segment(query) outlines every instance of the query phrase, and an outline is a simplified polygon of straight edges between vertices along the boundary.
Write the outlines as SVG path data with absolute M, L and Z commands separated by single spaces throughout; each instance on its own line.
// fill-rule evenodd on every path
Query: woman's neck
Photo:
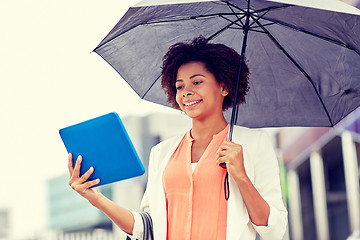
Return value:
M 208 139 L 211 138 L 218 133 L 224 129 L 227 125 L 228 124 L 225 119 L 223 115 L 221 117 L 217 118 L 207 119 L 202 121 L 193 119 L 192 124 L 191 136 L 195 141 L 198 140 Z

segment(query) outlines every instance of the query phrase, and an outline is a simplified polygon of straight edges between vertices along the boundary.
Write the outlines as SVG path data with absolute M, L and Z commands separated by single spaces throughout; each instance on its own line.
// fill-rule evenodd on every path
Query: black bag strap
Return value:
M 143 212 L 141 213 L 140 213 L 143 220 L 144 228 L 144 240 L 154 240 L 153 231 L 153 226 L 152 219 L 149 213 L 147 212 Z
M 142 212 L 140 214 L 142 218 L 144 228 L 143 239 L 144 240 L 154 240 L 153 232 L 153 228 L 152 219 L 149 213 L 147 212 Z M 131 240 L 131 238 L 127 236 L 126 240 Z

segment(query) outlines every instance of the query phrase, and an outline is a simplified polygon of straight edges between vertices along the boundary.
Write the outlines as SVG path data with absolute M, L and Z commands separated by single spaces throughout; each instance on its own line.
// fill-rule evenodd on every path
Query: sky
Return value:
M 123 15 L 129 7 L 139 1 L 121 0 L 106 0 L 102 1 L 88 0 L 36 0 L 32 1 L 20 0 L 0 1 L 0 27 L 1 31 L 0 44 L 1 48 L 0 57 L 0 208 L 7 208 L 11 210 L 11 215 L 14 238 L 19 238 L 40 230 L 46 226 L 46 180 L 67 173 L 67 153 L 58 133 L 59 129 L 112 111 L 117 112 L 121 118 L 131 115 L 144 115 L 157 112 L 175 113 L 168 108 L 141 100 L 118 74 L 99 56 L 93 50 Z

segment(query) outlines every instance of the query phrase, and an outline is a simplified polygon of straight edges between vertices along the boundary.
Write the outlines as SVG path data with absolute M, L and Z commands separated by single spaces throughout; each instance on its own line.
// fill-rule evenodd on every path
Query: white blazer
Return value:
M 270 206 L 270 214 L 267 226 L 256 226 L 250 221 L 248 213 L 239 189 L 235 181 L 231 177 L 229 182 L 230 194 L 228 201 L 227 225 L 226 240 L 254 240 L 256 237 L 256 232 L 265 240 L 281 240 L 285 232 L 287 224 L 287 211 L 283 203 L 282 199 L 280 183 L 278 162 L 271 143 L 267 135 L 260 130 L 250 129 L 238 126 L 234 126 L 233 137 L 233 141 L 243 146 L 244 162 L 245 168 L 248 176 L 261 195 Z M 166 202 L 162 179 L 163 173 L 168 161 L 176 149 L 184 135 L 181 135 L 164 141 L 153 147 L 150 154 L 148 173 L 148 180 L 147 187 L 142 200 L 140 210 L 149 212 L 152 218 L 154 235 L 154 240 L 166 240 L 167 234 L 167 223 Z M 142 239 L 143 231 L 143 225 L 141 217 L 139 213 L 133 212 L 135 222 L 131 239 Z

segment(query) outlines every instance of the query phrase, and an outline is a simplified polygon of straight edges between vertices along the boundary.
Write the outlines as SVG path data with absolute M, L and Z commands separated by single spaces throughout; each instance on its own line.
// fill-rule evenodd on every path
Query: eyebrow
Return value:
M 191 79 L 198 76 L 205 77 L 204 75 L 200 74 L 195 74 L 191 76 L 190 79 Z M 183 82 L 183 80 L 182 79 L 178 79 L 174 82 Z

